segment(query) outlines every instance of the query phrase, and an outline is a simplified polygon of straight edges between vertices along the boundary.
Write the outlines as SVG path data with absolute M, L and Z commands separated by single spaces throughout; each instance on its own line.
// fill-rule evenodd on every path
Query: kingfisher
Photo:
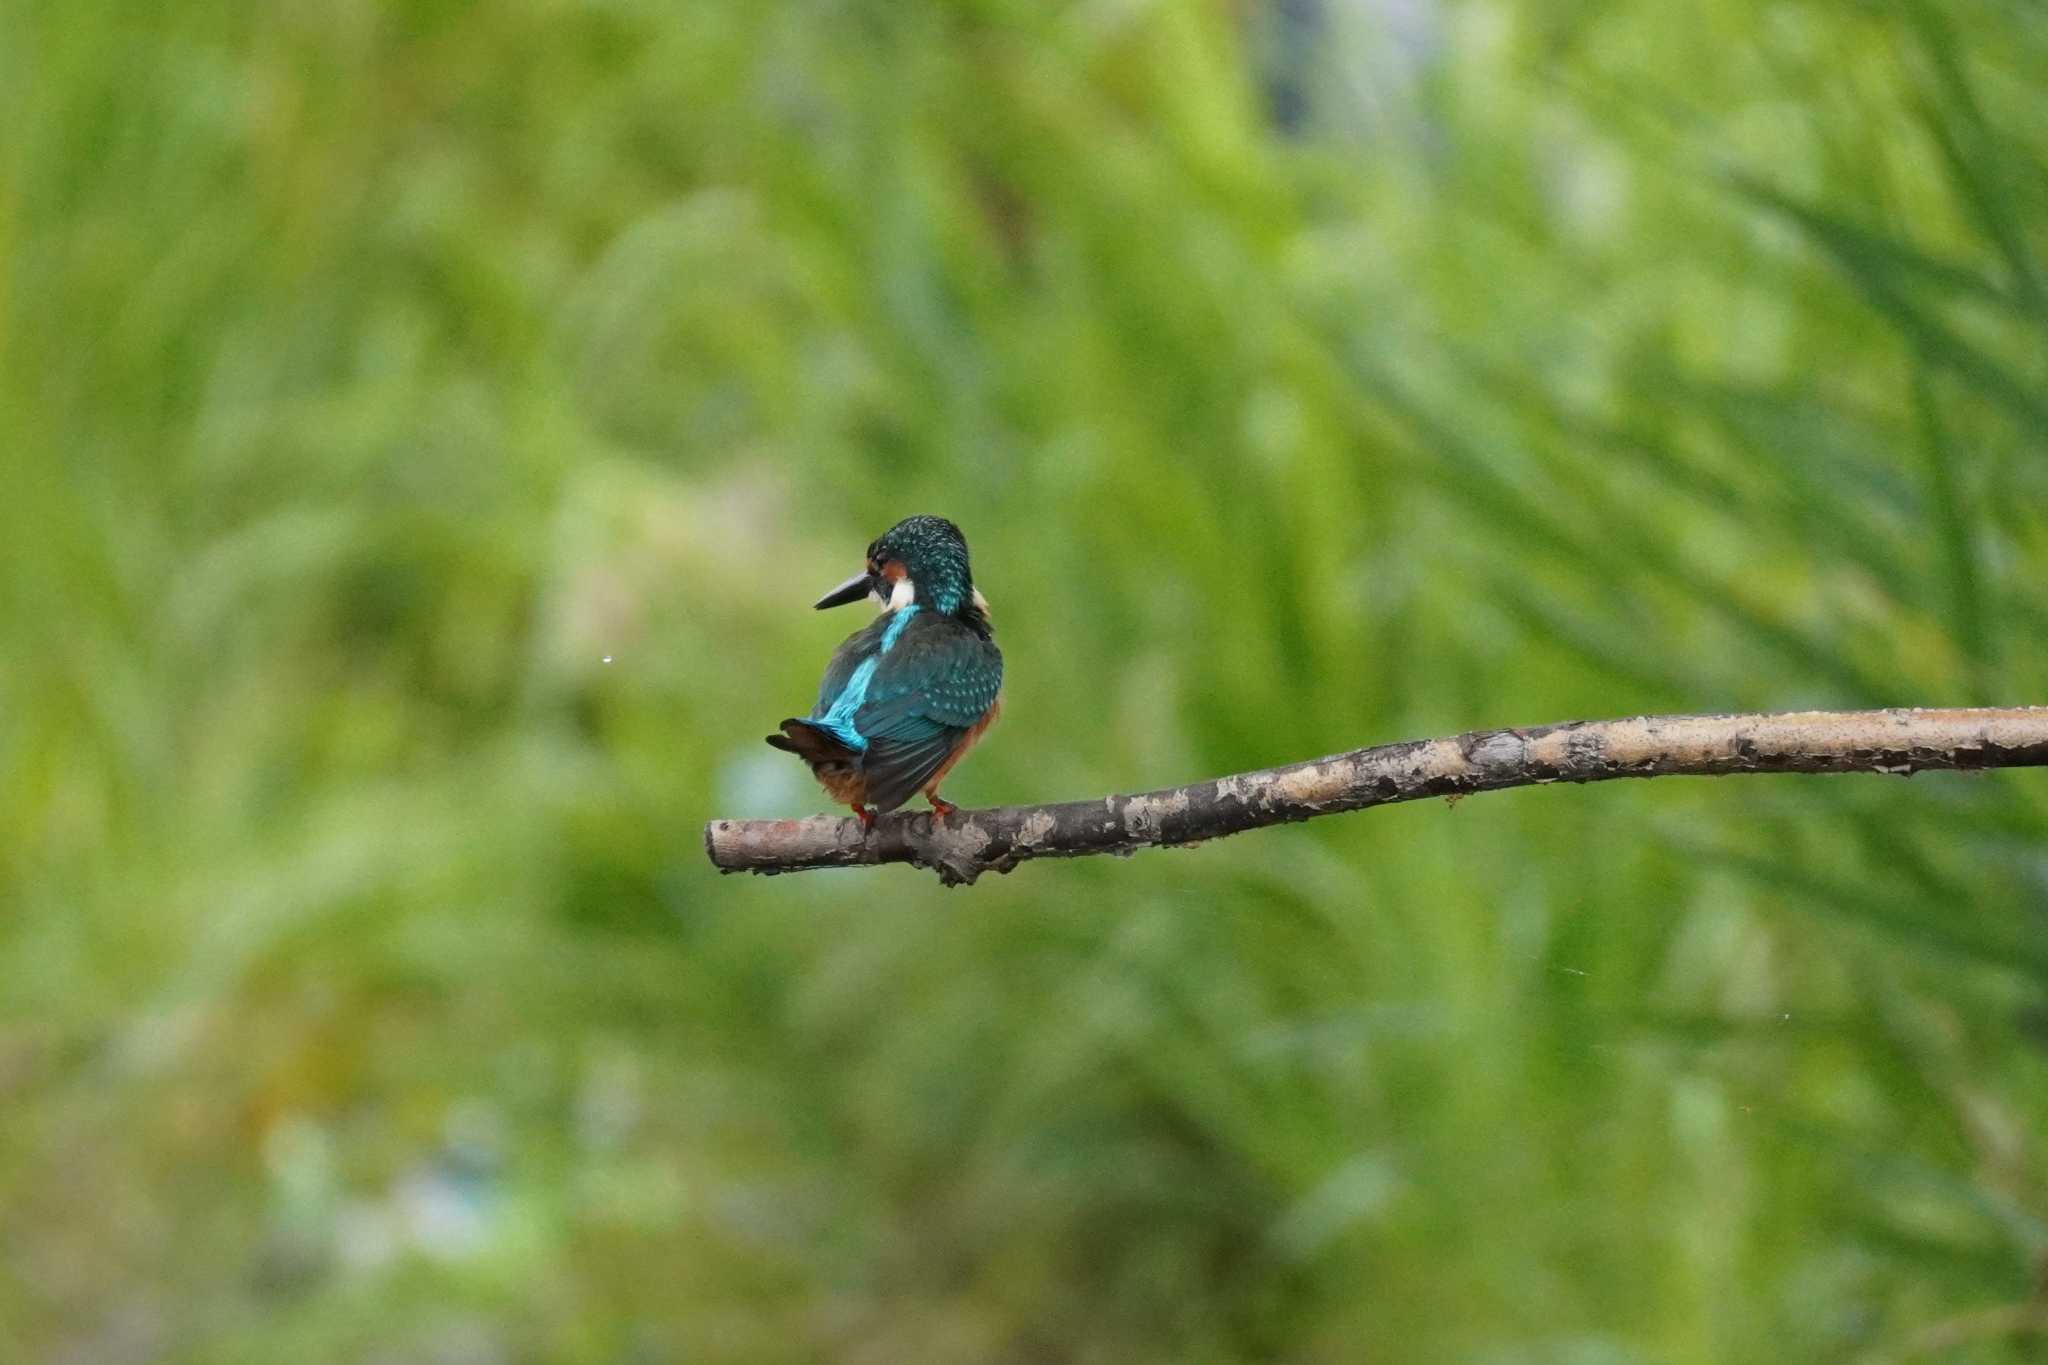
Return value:
M 938 784 L 997 718 L 1004 666 L 993 636 L 987 601 L 973 584 L 966 540 L 957 525 L 941 516 L 917 515 L 899 522 L 867 547 L 865 568 L 815 602 L 820 611 L 872 597 L 882 608 L 875 620 L 845 640 L 832 655 L 809 717 L 785 719 L 766 743 L 803 758 L 831 799 L 850 806 L 865 828 L 921 790 L 941 822 L 958 808 L 939 796 Z

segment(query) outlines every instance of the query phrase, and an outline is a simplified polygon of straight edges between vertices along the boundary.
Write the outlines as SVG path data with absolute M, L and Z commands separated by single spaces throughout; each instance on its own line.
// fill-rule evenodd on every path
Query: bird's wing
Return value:
M 863 704 L 853 713 L 852 724 L 867 743 L 863 764 L 869 801 L 884 812 L 908 799 L 941 767 L 968 730 L 981 721 L 1000 694 L 1003 662 L 997 646 L 956 621 L 936 615 L 911 621 L 891 649 L 878 655 Z
M 901 805 L 925 786 L 948 758 L 966 731 L 961 729 L 944 728 L 925 738 L 914 740 L 880 740 L 872 742 L 861 763 L 864 800 L 879 813 L 886 813 Z
M 936 728 L 967 729 L 979 721 L 996 699 L 1002 686 L 1002 657 L 995 645 L 949 617 L 935 616 L 913 620 L 892 647 L 879 655 L 862 704 L 853 715 L 856 727 L 866 739 L 918 739 Z
M 887 616 L 878 616 L 873 622 L 852 634 L 837 648 L 829 661 L 819 688 L 818 698 L 811 719 L 821 719 L 844 694 L 851 679 L 862 663 L 876 654 L 888 622 Z

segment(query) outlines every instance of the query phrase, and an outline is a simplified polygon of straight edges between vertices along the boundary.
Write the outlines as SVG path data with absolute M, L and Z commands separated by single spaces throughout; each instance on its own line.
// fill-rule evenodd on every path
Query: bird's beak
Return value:
M 814 609 L 822 610 L 855 602 L 867 597 L 874 589 L 874 579 L 870 573 L 863 571 L 831 590 L 814 604 Z

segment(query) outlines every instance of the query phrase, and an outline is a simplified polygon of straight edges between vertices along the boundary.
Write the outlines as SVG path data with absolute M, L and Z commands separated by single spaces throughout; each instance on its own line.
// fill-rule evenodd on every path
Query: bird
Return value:
M 994 639 L 987 600 L 973 583 L 966 539 L 957 525 L 937 515 L 915 515 L 897 523 L 867 546 L 865 567 L 813 604 L 820 611 L 872 597 L 882 608 L 875 620 L 846 639 L 831 656 L 810 715 L 785 719 L 766 743 L 804 759 L 831 800 L 850 806 L 865 830 L 921 790 L 941 823 L 958 809 L 939 795 L 939 783 L 996 720 L 1001 706 L 1003 659 Z

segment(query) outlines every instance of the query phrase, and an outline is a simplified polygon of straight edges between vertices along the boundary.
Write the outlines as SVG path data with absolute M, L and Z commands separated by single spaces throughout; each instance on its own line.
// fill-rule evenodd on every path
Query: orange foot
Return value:
M 942 823 L 948 820 L 958 809 L 957 805 L 944 800 L 934 792 L 924 793 L 934 812 L 935 819 Z
M 873 812 L 861 804 L 852 804 L 851 809 L 861 822 L 864 832 L 871 832 L 875 826 L 877 818 Z

